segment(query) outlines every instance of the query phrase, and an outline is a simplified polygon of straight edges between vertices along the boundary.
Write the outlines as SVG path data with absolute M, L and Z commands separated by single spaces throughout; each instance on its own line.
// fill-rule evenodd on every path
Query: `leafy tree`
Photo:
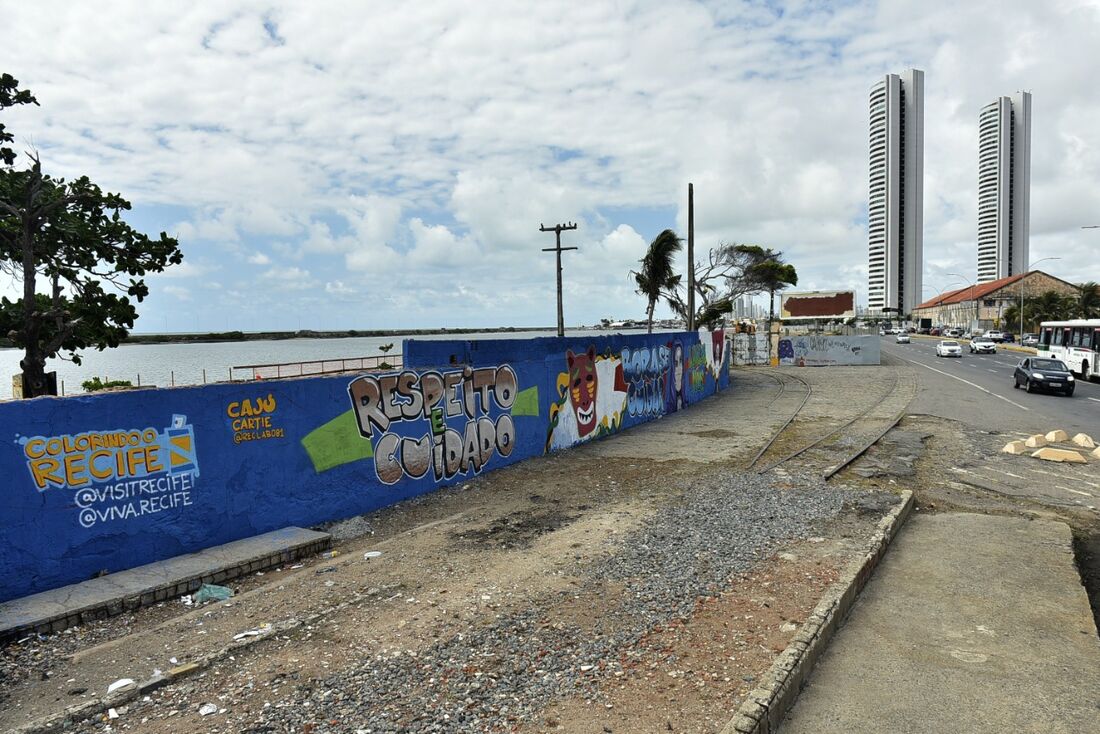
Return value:
M 769 292 L 769 322 L 774 321 L 774 298 L 776 291 L 783 290 L 789 285 L 796 285 L 798 281 L 797 273 L 793 265 L 782 261 L 782 253 L 767 249 L 765 257 L 751 267 L 749 275 L 765 290 Z
M 0 75 L 0 110 L 17 105 L 32 104 L 38 105 L 37 101 L 28 90 L 18 90 L 18 81 L 7 73 Z M 0 163 L 6 166 L 13 166 L 16 156 L 14 150 L 3 144 L 13 142 L 14 136 L 6 131 L 4 123 L 0 122 Z
M 1057 321 L 1073 318 L 1079 303 L 1079 297 L 1067 296 L 1053 290 L 1048 290 L 1042 294 L 1024 299 L 1023 304 L 1023 321 L 1025 328 L 1033 332 L 1037 329 L 1040 323 L 1044 321 Z M 1015 303 L 1006 308 L 1002 315 L 1002 323 L 1006 325 L 1020 324 L 1020 316 L 1019 305 Z
M 673 265 L 674 256 L 682 250 L 682 241 L 672 229 L 666 229 L 656 236 L 650 244 L 644 257 L 640 261 L 642 266 L 640 271 L 632 271 L 637 285 L 637 293 L 647 298 L 647 319 L 648 333 L 652 333 L 653 319 L 655 307 L 662 297 L 671 302 L 676 299 L 681 279 L 681 275 L 674 274 Z
M 69 182 L 43 174 L 38 155 L 30 153 L 31 168 L 17 169 L 6 159 L 0 170 L 0 271 L 22 284 L 23 294 L 19 300 L 0 299 L 0 327 L 25 354 L 21 362 L 25 397 L 39 396 L 46 392 L 45 361 L 67 351 L 66 358 L 80 364 L 78 350 L 90 347 L 101 349 L 118 346 L 138 316 L 133 301 L 142 301 L 149 291 L 142 277 L 183 261 L 176 240 L 162 232 L 158 240 L 136 231 L 123 221 L 120 214 L 132 206 L 118 194 L 105 193 L 85 176 Z M 26 104 L 27 92 L 13 92 L 16 82 L 0 76 L 0 108 L 10 106 L 9 99 Z
M 1079 292 L 1074 305 L 1074 314 L 1077 318 L 1088 319 L 1100 318 L 1100 285 L 1093 281 L 1089 281 L 1079 286 Z
M 709 250 L 706 262 L 695 263 L 695 291 L 699 305 L 695 315 L 695 324 L 707 328 L 715 328 L 732 309 L 734 301 L 740 296 L 756 294 L 773 289 L 772 281 L 776 275 L 769 263 L 781 262 L 782 253 L 754 245 L 731 243 L 724 243 Z M 671 308 L 687 321 L 688 308 L 678 295 L 670 302 Z M 797 279 L 792 266 L 788 266 L 789 272 L 784 270 L 784 277 Z

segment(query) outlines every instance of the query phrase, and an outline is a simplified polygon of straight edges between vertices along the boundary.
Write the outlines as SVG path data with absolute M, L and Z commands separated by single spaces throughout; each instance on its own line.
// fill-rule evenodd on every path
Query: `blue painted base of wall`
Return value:
M 571 339 L 456 341 L 407 341 L 403 347 L 406 370 L 390 373 L 229 384 L 11 402 L 0 405 L 0 424 L 6 432 L 0 451 L 6 512 L 0 522 L 0 542 L 7 552 L 0 588 L 0 602 L 292 525 L 308 526 L 365 513 L 521 460 L 607 436 L 686 407 L 728 386 L 727 356 L 722 331 Z

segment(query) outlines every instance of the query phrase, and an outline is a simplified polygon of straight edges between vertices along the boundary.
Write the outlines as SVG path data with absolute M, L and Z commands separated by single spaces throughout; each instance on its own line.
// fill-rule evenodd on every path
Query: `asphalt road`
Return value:
M 1096 436 L 1100 433 L 1100 384 L 1079 380 L 1073 397 L 1065 397 L 1059 394 L 1031 393 L 1013 387 L 1014 367 L 1026 356 L 1019 352 L 1001 351 L 992 355 L 970 354 L 965 344 L 962 358 L 938 358 L 935 353 L 936 340 L 915 339 L 909 344 L 896 344 L 893 336 L 882 337 L 882 354 L 913 364 L 920 374 L 923 387 L 908 412 L 935 415 L 959 421 L 984 430 L 1035 433 L 1061 428 L 1070 433 L 1083 432 Z

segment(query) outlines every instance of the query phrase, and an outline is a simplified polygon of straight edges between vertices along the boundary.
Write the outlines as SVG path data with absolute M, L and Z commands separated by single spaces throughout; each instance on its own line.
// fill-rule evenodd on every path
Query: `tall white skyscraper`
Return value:
M 1029 230 L 1031 93 L 1018 91 L 1014 96 L 1003 96 L 982 108 L 979 119 L 978 255 L 977 282 L 986 282 L 1025 272 L 1029 262 Z
M 870 117 L 869 196 L 868 216 L 869 252 L 868 304 L 871 311 L 889 309 L 907 315 L 922 299 L 923 203 L 923 109 L 924 71 L 911 69 L 899 75 L 888 74 L 871 89 L 869 100 Z

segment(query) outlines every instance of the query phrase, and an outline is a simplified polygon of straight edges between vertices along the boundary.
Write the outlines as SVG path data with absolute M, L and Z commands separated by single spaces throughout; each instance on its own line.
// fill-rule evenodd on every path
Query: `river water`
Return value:
M 57 371 L 59 392 L 63 388 L 65 394 L 81 393 L 81 382 L 97 376 L 104 380 L 128 380 L 133 383 L 160 386 L 199 384 L 206 382 L 227 381 L 230 377 L 230 367 L 247 365 L 302 362 L 314 360 L 381 356 L 380 347 L 393 342 L 395 348 L 388 354 L 400 356 L 402 339 L 511 339 L 554 336 L 554 330 L 484 333 L 318 339 L 295 339 L 264 341 L 156 344 L 133 344 L 103 351 L 87 350 L 81 352 L 82 364 L 78 366 L 63 360 L 48 360 L 47 371 Z M 11 398 L 12 376 L 20 372 L 19 363 L 23 352 L 13 349 L 0 349 L 0 398 Z M 586 336 L 609 333 L 595 330 L 570 329 L 566 336 Z M 236 378 L 241 378 L 244 373 L 236 372 Z M 625 329 L 622 333 L 637 333 Z

